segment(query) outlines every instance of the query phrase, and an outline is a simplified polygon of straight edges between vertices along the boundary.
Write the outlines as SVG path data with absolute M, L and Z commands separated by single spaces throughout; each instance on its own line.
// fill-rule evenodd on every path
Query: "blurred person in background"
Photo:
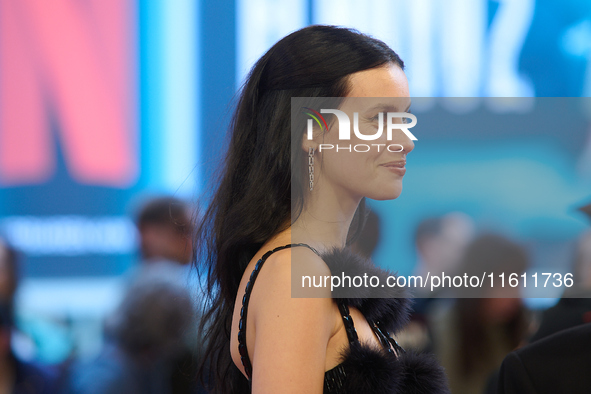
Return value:
M 426 277 L 428 272 L 432 275 L 439 275 L 443 272 L 450 273 L 454 272 L 457 268 L 461 257 L 466 247 L 472 239 L 474 235 L 474 226 L 471 218 L 463 213 L 457 212 L 452 212 L 440 217 L 428 218 L 419 223 L 415 235 L 415 242 L 418 259 L 415 269 L 415 274 Z
M 543 313 L 540 326 L 528 345 L 510 353 L 505 357 L 499 371 L 491 377 L 487 393 L 510 394 L 537 393 L 591 393 L 591 376 L 588 372 L 591 368 L 591 233 L 589 229 L 579 237 L 576 244 L 575 258 L 572 270 L 574 282 L 572 288 L 567 288 L 563 296 L 555 306 L 550 308 Z M 591 204 L 578 208 L 591 219 Z
M 199 297 L 196 292 L 199 286 L 192 282 L 190 262 L 192 258 L 192 236 L 193 224 L 189 205 L 181 200 L 171 197 L 152 198 L 144 203 L 137 213 L 136 222 L 140 239 L 140 263 L 128 273 L 129 286 L 119 308 L 106 319 L 104 330 L 106 344 L 98 358 L 89 364 L 79 364 L 72 372 L 72 393 L 164 393 L 201 393 L 196 377 L 201 343 L 196 332 Z M 104 383 L 98 385 L 92 383 L 97 379 Z
M 56 374 L 49 369 L 19 359 L 13 351 L 12 346 L 12 336 L 15 328 L 14 321 L 15 317 L 14 304 L 15 295 L 18 285 L 18 275 L 16 252 L 0 238 L 0 394 L 52 394 L 58 392 L 58 382 Z
M 140 272 L 156 265 L 168 265 L 167 270 L 171 272 L 175 272 L 179 283 L 187 288 L 191 295 L 196 311 L 200 310 L 201 299 L 200 289 L 191 271 L 191 265 L 193 249 L 192 239 L 194 222 L 191 213 L 191 206 L 184 201 L 171 196 L 163 196 L 147 200 L 141 207 L 136 218 L 136 223 L 140 237 L 140 247 L 141 261 L 138 268 Z M 193 335 L 187 338 L 187 346 L 176 356 L 173 380 L 178 388 L 185 387 L 175 392 L 192 392 L 197 390 L 195 377 L 202 344 L 195 332 Z M 190 328 L 196 330 L 195 326 Z
M 417 227 L 415 234 L 415 245 L 418 259 L 413 275 L 420 275 L 424 280 L 429 275 L 454 274 L 458 269 L 458 265 L 465 249 L 474 236 L 474 225 L 472 219 L 464 213 L 458 212 L 452 212 L 441 216 L 428 218 L 421 221 Z M 413 289 L 414 300 L 413 311 L 410 323 L 401 334 L 400 342 L 410 348 L 421 351 L 432 351 L 432 333 L 429 324 L 429 314 L 449 303 L 448 299 L 440 297 L 446 296 L 438 289 L 432 292 L 427 289 L 419 288 Z
M 587 394 L 591 392 L 591 332 L 591 323 L 586 323 L 548 336 L 508 354 L 501 366 L 496 386 L 491 393 L 500 394 L 554 394 L 558 393 L 579 394 Z
M 574 262 L 572 270 L 574 280 L 573 287 L 566 289 L 564 296 L 560 299 L 556 305 L 543 312 L 539 328 L 529 342 L 533 342 L 563 330 L 579 325 L 587 323 L 591 323 L 591 229 L 581 235 L 577 242 Z
M 186 266 L 192 259 L 192 233 L 193 229 L 190 208 L 184 201 L 171 197 L 161 197 L 150 200 L 143 205 L 137 216 L 137 226 L 140 237 L 140 250 L 143 263 L 152 263 L 162 261 L 174 262 Z
M 191 329 L 194 325 L 195 314 L 191 295 L 185 286 L 179 283 L 177 272 L 171 264 L 153 264 L 143 269 L 134 280 L 116 311 L 109 317 L 106 324 L 107 342 L 98 358 L 87 364 L 79 364 L 72 373 L 70 393 L 75 394 L 164 394 L 197 392 L 196 385 L 190 387 L 176 379 L 179 356 L 186 352 L 188 338 L 195 338 Z M 194 375 L 184 379 L 194 380 Z
M 470 293 L 460 293 L 449 309 L 440 309 L 432 315 L 431 325 L 434 335 L 434 348 L 448 375 L 451 390 L 455 394 L 479 394 L 483 392 L 490 374 L 498 368 L 506 354 L 515 349 L 526 337 L 529 325 L 527 312 L 520 297 L 518 288 L 503 288 L 499 285 L 492 287 L 486 280 L 482 287 L 466 289 Z M 528 258 L 523 248 L 505 237 L 490 234 L 479 236 L 469 244 L 461 260 L 458 273 L 481 276 L 483 272 L 492 273 L 497 279 L 499 274 L 504 273 L 507 278 L 511 273 L 522 274 L 528 266 Z

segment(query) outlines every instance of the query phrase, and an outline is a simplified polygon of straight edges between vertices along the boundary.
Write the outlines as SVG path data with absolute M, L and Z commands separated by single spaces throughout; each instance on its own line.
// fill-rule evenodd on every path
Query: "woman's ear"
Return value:
M 316 125 L 312 125 L 310 133 L 309 124 L 302 136 L 302 148 L 307 154 L 312 147 L 315 152 L 318 147 L 320 139 L 322 135 L 322 130 Z

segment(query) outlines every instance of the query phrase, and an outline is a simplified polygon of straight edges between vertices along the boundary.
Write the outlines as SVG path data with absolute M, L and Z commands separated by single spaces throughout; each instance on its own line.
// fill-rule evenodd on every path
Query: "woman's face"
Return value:
M 401 193 L 407 155 L 414 147 L 412 140 L 400 129 L 394 129 L 388 140 L 387 125 L 387 112 L 407 112 L 410 106 L 410 99 L 407 79 L 401 68 L 393 63 L 388 65 L 352 74 L 349 78 L 350 90 L 339 109 L 348 115 L 351 125 L 350 140 L 339 140 L 338 122 L 334 120 L 323 137 L 323 143 L 346 148 L 344 149 L 322 149 L 318 153 L 321 164 L 318 186 L 329 189 L 338 195 L 345 193 L 355 198 L 366 197 L 377 200 L 396 199 Z M 364 135 L 375 135 L 379 125 L 379 112 L 383 113 L 383 131 L 380 138 L 373 140 L 360 139 L 353 130 L 355 112 L 358 113 L 358 131 Z M 392 118 L 392 123 L 406 123 L 401 117 Z M 347 149 L 351 145 L 351 152 Z

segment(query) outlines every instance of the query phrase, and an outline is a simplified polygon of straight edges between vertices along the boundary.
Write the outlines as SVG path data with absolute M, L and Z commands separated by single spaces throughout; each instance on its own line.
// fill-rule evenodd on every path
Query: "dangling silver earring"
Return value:
M 309 181 L 310 191 L 314 190 L 313 189 L 314 183 L 314 157 L 315 149 L 311 147 L 309 147 L 308 161 L 309 167 Z

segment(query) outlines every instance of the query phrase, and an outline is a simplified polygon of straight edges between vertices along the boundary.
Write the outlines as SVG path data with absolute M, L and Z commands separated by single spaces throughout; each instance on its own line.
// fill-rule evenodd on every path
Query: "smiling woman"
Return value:
M 405 156 L 413 149 L 416 138 L 408 129 L 416 125 L 416 117 L 406 112 L 410 109 L 410 98 L 398 95 L 400 92 L 393 90 L 397 95 L 388 98 L 348 97 L 342 102 L 339 109 L 320 109 L 322 114 L 333 114 L 337 121 L 331 122 L 330 133 L 317 132 L 315 140 L 312 123 L 309 119 L 304 145 L 320 154 L 324 151 L 328 153 L 350 152 L 348 156 L 343 153 L 337 156 L 348 162 L 355 163 L 354 158 L 356 153 L 365 153 L 369 152 L 381 158 L 388 158 L 388 154 L 382 152 L 401 153 L 399 159 L 382 164 L 390 168 L 398 167 L 397 173 L 404 175 Z M 330 128 L 321 113 L 317 113 L 325 125 L 326 131 Z M 373 71 L 386 73 L 385 67 L 381 67 Z M 297 134 L 297 125 L 292 124 L 292 129 Z M 356 86 L 360 82 L 354 82 L 352 86 Z M 407 107 L 403 113 L 399 109 Z M 377 89 L 374 93 L 381 94 Z M 308 112 L 304 112 L 308 115 L 314 116 Z M 322 124 L 317 122 L 322 130 Z M 292 107 L 292 114 L 296 112 Z M 410 124 L 405 121 L 411 119 Z M 305 107 L 312 111 L 317 112 L 310 108 Z M 403 133 L 395 132 L 397 129 Z
M 352 203 L 357 206 L 361 198 L 366 197 L 377 200 L 389 200 L 397 198 L 402 190 L 402 180 L 405 173 L 406 156 L 414 149 L 413 136 L 401 131 L 400 128 L 406 126 L 400 117 L 412 116 L 402 111 L 411 107 L 406 77 L 399 65 L 390 64 L 350 75 L 349 84 L 351 90 L 340 104 L 339 109 L 320 109 L 324 113 L 334 113 L 337 121 L 331 122 L 327 132 L 318 131 L 313 139 L 304 138 L 302 145 L 304 151 L 317 150 L 317 166 L 316 174 L 318 195 L 323 195 L 325 188 L 329 188 L 342 199 L 350 194 L 344 190 L 354 193 Z M 340 183 L 339 189 L 335 189 L 335 181 Z M 388 120 L 384 128 L 384 118 Z
M 207 343 L 205 370 L 215 392 L 224 393 L 447 393 L 444 372 L 430 357 L 406 354 L 390 335 L 400 329 L 407 320 L 409 306 L 404 294 L 388 289 L 376 294 L 360 293 L 352 295 L 333 293 L 325 286 L 307 290 L 305 297 L 292 297 L 293 279 L 305 274 L 312 277 L 348 274 L 381 278 L 389 274 L 358 258 L 348 250 L 352 235 L 361 231 L 365 215 L 365 198 L 392 199 L 400 196 L 407 154 L 415 147 L 408 135 L 399 128 L 376 138 L 376 144 L 396 144 L 398 149 L 379 149 L 362 153 L 321 149 L 320 143 L 337 145 L 339 141 L 335 123 L 318 123 L 312 139 L 307 138 L 306 119 L 297 128 L 291 128 L 292 98 L 305 97 L 314 101 L 307 116 L 322 108 L 337 108 L 353 119 L 356 109 L 349 97 L 376 98 L 400 112 L 407 110 L 410 102 L 408 85 L 401 58 L 384 43 L 355 31 L 331 26 L 311 26 L 289 35 L 273 46 L 254 66 L 243 88 L 231 126 L 231 140 L 220 183 L 198 231 L 195 244 L 198 267 L 206 270 L 210 298 L 202 325 Z M 372 134 L 373 123 L 364 118 L 358 134 Z M 365 140 L 357 134 L 350 140 L 350 144 L 365 144 Z

